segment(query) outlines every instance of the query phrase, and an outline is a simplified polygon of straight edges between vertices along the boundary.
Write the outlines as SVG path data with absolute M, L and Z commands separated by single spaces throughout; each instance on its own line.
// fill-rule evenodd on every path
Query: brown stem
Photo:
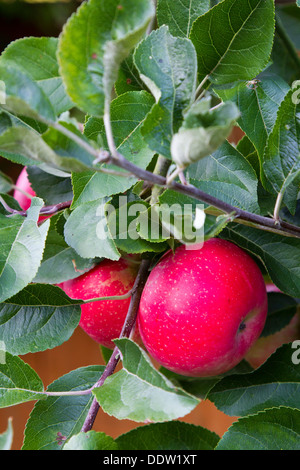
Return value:
M 43 206 L 40 212 L 40 215 L 53 215 L 65 209 L 70 207 L 72 203 L 72 200 L 68 201 L 66 201 L 53 205 Z M 0 195 L 0 203 L 3 205 L 4 209 L 12 215 L 20 215 L 26 217 L 27 215 L 27 211 L 21 210 L 16 210 L 11 208 L 4 200 Z
M 235 213 L 236 217 L 235 220 L 239 222 L 239 220 L 251 223 L 266 230 L 269 228 L 272 232 L 276 231 L 278 234 L 300 238 L 300 227 L 290 224 L 280 220 L 275 220 L 272 218 L 254 214 L 231 205 L 204 192 L 190 184 L 184 185 L 173 180 L 168 186 L 166 177 L 141 169 L 120 154 L 118 159 L 116 159 L 112 156 L 108 157 L 108 162 L 127 170 L 140 179 L 162 187 L 171 189 L 175 191 L 201 201 L 215 207 L 223 212 L 228 214 Z
M 280 220 L 255 214 L 249 212 L 231 205 L 204 192 L 190 184 L 183 184 L 173 181 L 168 186 L 166 177 L 142 169 L 126 159 L 123 155 L 119 154 L 118 160 L 109 154 L 104 162 L 113 164 L 127 170 L 133 175 L 144 181 L 164 188 L 168 188 L 208 204 L 227 214 L 235 213 L 237 222 L 247 222 L 258 228 L 282 235 L 296 238 L 300 238 L 300 227 Z M 41 210 L 41 215 L 49 215 L 54 214 L 66 208 L 70 207 L 72 201 L 65 202 L 51 206 L 44 206 Z M 1 197 L 0 201 L 7 211 L 12 214 L 18 214 L 26 216 L 26 211 L 17 211 L 8 207 L 7 204 L 4 205 Z
M 135 325 L 140 299 L 149 273 L 149 269 L 151 261 L 147 259 L 148 260 L 142 260 L 132 291 L 131 301 L 123 327 L 119 338 L 128 338 L 131 334 Z M 97 388 L 102 386 L 107 378 L 114 373 L 120 359 L 119 349 L 115 347 L 103 373 L 98 381 L 93 388 Z M 94 399 L 85 421 L 81 430 L 83 432 L 87 432 L 92 429 L 94 423 L 100 406 L 96 399 Z

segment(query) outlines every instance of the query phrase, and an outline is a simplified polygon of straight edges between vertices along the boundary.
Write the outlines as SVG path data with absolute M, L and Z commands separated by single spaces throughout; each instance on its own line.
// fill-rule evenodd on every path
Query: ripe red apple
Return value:
M 298 311 L 291 320 L 288 325 L 272 335 L 264 337 L 258 338 L 248 352 L 245 357 L 245 358 L 254 369 L 259 367 L 281 346 L 286 343 L 289 343 L 295 340 L 300 339 L 300 311 Z M 271 282 L 266 283 L 267 292 L 281 292 L 280 289 Z
M 137 265 L 122 259 L 118 261 L 105 260 L 86 273 L 75 279 L 64 282 L 59 285 L 66 293 L 70 298 L 86 300 L 101 297 L 116 296 L 123 295 L 130 291 L 134 284 L 137 272 Z M 93 339 L 100 344 L 111 349 L 114 347 L 112 340 L 118 338 L 121 332 L 127 313 L 130 302 L 130 298 L 121 300 L 112 300 L 98 301 L 81 305 L 81 313 L 80 327 Z
M 160 364 L 178 374 L 190 376 L 212 376 L 224 373 L 239 363 L 260 334 L 264 326 L 267 313 L 267 296 L 265 284 L 262 274 L 254 260 L 244 251 L 232 243 L 221 239 L 211 239 L 203 243 L 202 249 L 188 250 L 182 245 L 174 252 L 168 252 L 154 268 L 150 274 L 141 298 L 138 317 L 138 324 L 141 338 L 150 355 Z
M 27 211 L 31 204 L 31 199 L 29 196 L 34 197 L 36 196 L 36 192 L 32 189 L 31 184 L 28 178 L 27 168 L 24 167 L 21 172 L 16 182 L 16 187 L 20 189 L 15 189 L 13 196 L 19 204 L 22 210 Z M 39 216 L 39 222 L 46 220 L 50 216 Z M 30 195 L 28 196 L 26 194 L 26 193 Z

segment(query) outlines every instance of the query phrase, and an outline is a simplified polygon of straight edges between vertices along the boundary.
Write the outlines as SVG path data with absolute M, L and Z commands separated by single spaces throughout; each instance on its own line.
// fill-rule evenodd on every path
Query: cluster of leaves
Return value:
M 297 80 L 300 74 L 300 61 L 298 57 L 300 13 L 296 3 L 284 8 L 275 8 L 274 0 L 225 0 L 221 2 L 205 0 L 159 0 L 155 10 L 152 0 L 90 0 L 82 4 L 66 24 L 59 38 L 26 38 L 10 43 L 0 57 L 0 80 L 5 86 L 5 96 L 0 107 L 0 153 L 4 158 L 27 167 L 30 180 L 36 195 L 25 218 L 17 202 L 10 194 L 13 182 L 0 172 L 0 345 L 5 345 L 5 362 L 0 363 L 0 408 L 36 400 L 26 427 L 23 449 L 265 449 L 299 449 L 300 421 L 299 392 L 300 366 L 293 364 L 291 345 L 284 345 L 255 372 L 245 361 L 225 376 L 206 379 L 187 379 L 154 368 L 145 352 L 129 339 L 115 340 L 123 359 L 123 368 L 98 387 L 87 393 L 103 373 L 104 367 L 93 365 L 75 370 L 58 379 L 45 391 L 41 378 L 18 356 L 57 347 L 71 337 L 80 320 L 80 301 L 71 300 L 55 284 L 78 276 L 104 258 L 117 260 L 124 254 L 135 254 L 155 260 L 177 241 L 173 236 L 156 240 L 136 226 L 137 238 L 125 237 L 119 226 L 113 237 L 106 209 L 110 203 L 119 211 L 125 194 L 128 213 L 133 202 L 140 202 L 141 213 L 148 217 L 150 206 L 147 189 L 137 176 L 98 159 L 104 151 L 112 151 L 112 135 L 116 151 L 140 169 L 153 172 L 159 155 L 185 170 L 186 181 L 210 196 L 249 213 L 269 217 L 277 206 L 281 218 L 299 227 L 298 197 L 300 180 L 300 94 Z M 212 215 L 211 207 L 206 207 L 205 237 L 219 236 L 232 241 L 251 253 L 283 294 L 273 294 L 269 309 L 268 330 L 274 333 L 288 324 L 300 298 L 300 240 Z M 209 399 L 227 415 L 240 417 L 222 439 L 205 429 L 174 420 L 189 413 L 203 399 Z M 94 397 L 108 415 L 141 423 L 152 422 L 114 440 L 99 432 L 80 433 Z M 196 199 L 166 188 L 154 203 L 196 204 Z M 40 211 L 44 205 L 54 205 L 70 200 L 71 207 L 38 224 Z M 235 122 L 245 134 L 236 146 L 226 140 Z M 10 447 L 12 432 L 10 423 L 7 432 L 0 436 L 0 447 Z M 107 235 L 99 242 L 99 226 Z M 128 231 L 132 229 L 133 216 L 128 216 Z

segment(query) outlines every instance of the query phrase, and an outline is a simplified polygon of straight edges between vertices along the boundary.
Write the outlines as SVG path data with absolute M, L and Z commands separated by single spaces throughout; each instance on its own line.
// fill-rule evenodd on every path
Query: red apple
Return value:
M 27 211 L 31 204 L 31 199 L 29 196 L 34 197 L 36 196 L 36 192 L 32 189 L 31 184 L 28 178 L 27 168 L 24 167 L 21 172 L 16 182 L 16 187 L 20 189 L 15 189 L 13 196 L 19 204 L 22 210 Z M 50 216 L 39 216 L 39 222 L 46 220 Z M 28 197 L 26 193 L 29 195 Z
M 139 331 L 143 342 L 149 353 L 159 364 L 176 373 L 188 376 L 212 376 L 224 373 L 232 368 L 242 360 L 252 345 L 260 335 L 265 323 L 267 312 L 267 296 L 265 284 L 262 274 L 254 260 L 244 251 L 232 243 L 221 239 L 211 239 L 203 243 L 202 249 L 188 250 L 182 245 L 174 252 L 168 252 L 154 268 L 151 272 L 142 295 L 138 317 Z
M 75 279 L 64 282 L 59 285 L 66 293 L 70 298 L 86 300 L 100 297 L 117 296 L 125 294 L 131 290 L 134 284 L 137 272 L 136 265 L 130 263 L 123 259 L 117 261 L 105 260 L 86 273 Z M 121 300 L 112 300 L 98 301 L 81 305 L 81 313 L 80 327 L 94 340 L 105 347 L 112 349 L 114 345 L 111 340 L 118 338 L 121 332 L 127 313 L 130 302 L 130 298 Z

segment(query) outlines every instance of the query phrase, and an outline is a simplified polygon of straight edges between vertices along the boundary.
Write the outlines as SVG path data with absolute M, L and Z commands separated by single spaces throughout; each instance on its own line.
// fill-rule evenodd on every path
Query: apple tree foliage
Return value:
M 142 215 L 150 217 L 150 206 L 173 202 L 180 205 L 203 203 L 206 214 L 204 237 L 218 236 L 232 241 L 249 252 L 258 262 L 263 272 L 283 293 L 272 294 L 265 334 L 273 334 L 288 324 L 295 313 L 300 295 L 300 93 L 300 18 L 299 1 L 286 6 L 278 5 L 272 0 L 157 0 L 88 0 L 69 18 L 59 37 L 25 38 L 14 41 L 3 51 L 0 60 L 1 99 L 0 112 L 0 153 L 2 157 L 27 167 L 30 181 L 36 194 L 27 213 L 23 213 L 12 193 L 13 181 L 0 171 L 0 348 L 0 408 L 33 401 L 35 405 L 26 425 L 23 449 L 120 449 L 191 449 L 300 449 L 300 356 L 292 343 L 283 345 L 259 368 L 254 371 L 245 360 L 224 376 L 188 379 L 154 367 L 146 352 L 126 336 L 115 340 L 117 350 L 121 352 L 122 368 L 113 374 L 106 374 L 110 359 L 104 350 L 108 365 L 92 365 L 74 370 L 56 380 L 46 389 L 37 373 L 18 356 L 54 348 L 69 340 L 79 323 L 81 301 L 71 300 L 56 284 L 78 276 L 105 258 L 116 260 L 125 255 L 136 254 L 154 265 L 165 251 L 182 242 L 174 229 L 168 237 L 157 240 L 137 226 L 137 237 L 124 236 L 120 229 L 113 238 L 106 209 L 109 202 L 120 210 L 119 195 L 126 195 L 128 208 L 135 201 L 140 202 Z M 238 418 L 222 438 L 204 428 L 179 421 L 207 398 L 225 413 Z M 117 418 L 149 423 L 115 439 L 100 432 L 82 430 L 94 401 L 107 413 Z M 0 435 L 0 449 L 11 448 L 12 425 L 9 421 L 6 432 Z M 233 127 L 239 127 L 244 136 L 235 145 L 228 140 Z M 42 223 L 37 222 L 41 213 L 53 215 Z M 107 236 L 99 240 L 99 223 Z M 127 230 L 131 231 L 133 218 L 129 217 Z

